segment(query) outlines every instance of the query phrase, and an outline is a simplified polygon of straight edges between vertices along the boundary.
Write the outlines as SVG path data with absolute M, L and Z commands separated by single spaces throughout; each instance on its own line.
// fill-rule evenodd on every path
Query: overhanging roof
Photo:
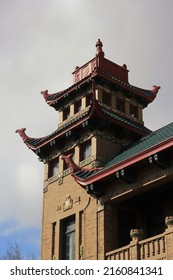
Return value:
M 22 138 L 24 142 L 31 150 L 35 151 L 39 149 L 48 145 L 52 145 L 53 141 L 60 141 L 59 139 L 67 133 L 72 129 L 76 129 L 78 127 L 85 121 L 94 118 L 98 117 L 102 119 L 106 119 L 113 123 L 126 128 L 130 131 L 131 131 L 140 137 L 149 133 L 151 131 L 144 126 L 144 125 L 137 121 L 132 119 L 129 115 L 129 117 L 120 113 L 119 112 L 110 110 L 105 108 L 100 104 L 98 102 L 95 98 L 94 95 L 92 101 L 91 106 L 80 112 L 76 117 L 75 114 L 73 118 L 68 120 L 62 125 L 52 133 L 44 137 L 38 138 L 34 138 L 27 136 L 25 132 L 27 130 L 24 128 L 15 130 Z M 61 141 L 59 144 L 61 145 Z
M 104 79 L 108 81 L 113 85 L 114 85 L 115 90 L 122 90 L 126 91 L 128 95 L 133 95 L 137 97 L 137 98 L 141 100 L 141 104 L 145 107 L 155 99 L 157 94 L 160 87 L 155 85 L 153 87 L 151 90 L 143 89 L 135 86 L 123 81 L 118 79 L 118 78 L 103 71 L 98 68 L 96 68 L 87 76 L 78 82 L 66 89 L 62 91 L 52 94 L 48 94 L 48 90 L 44 91 L 41 92 L 46 102 L 49 106 L 53 107 L 57 110 L 61 109 L 62 104 L 62 100 L 64 101 L 66 97 L 67 99 L 71 98 L 72 94 L 76 92 L 76 90 L 78 90 L 88 82 L 95 80 L 99 83 L 99 79 Z
M 86 186 L 93 183 L 104 179 L 114 173 L 120 170 L 130 166 L 147 158 L 154 154 L 165 150 L 173 146 L 173 122 L 167 125 L 149 134 L 149 135 L 145 136 L 135 143 L 122 151 L 108 162 L 103 167 L 98 170 L 94 169 L 86 170 L 82 168 L 75 173 L 71 168 L 71 173 L 77 182 L 82 186 Z M 68 162 L 70 168 L 70 162 Z

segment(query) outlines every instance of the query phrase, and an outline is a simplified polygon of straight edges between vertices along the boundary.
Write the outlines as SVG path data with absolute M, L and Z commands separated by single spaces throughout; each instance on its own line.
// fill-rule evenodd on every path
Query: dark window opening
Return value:
M 111 94 L 106 92 L 103 92 L 102 95 L 102 100 L 103 104 L 104 104 L 111 107 Z
M 124 210 L 117 209 L 117 220 L 118 238 L 118 247 L 122 247 L 129 244 L 131 240 L 130 234 L 130 230 L 136 228 L 136 218 L 134 213 Z
M 165 229 L 165 223 L 164 208 L 160 208 L 156 209 L 152 209 L 150 212 L 147 213 L 146 217 L 147 235 L 149 237 L 150 237 L 163 233 Z
M 91 141 L 88 141 L 86 142 L 82 144 L 81 143 L 80 152 L 80 161 L 82 161 L 89 157 L 91 154 Z
M 49 178 L 58 174 L 59 170 L 59 159 L 55 159 L 57 160 L 53 160 L 49 162 L 49 166 L 48 175 Z
M 119 98 L 117 98 L 116 101 L 116 109 L 122 112 L 125 112 L 125 104 L 124 100 L 123 100 Z
M 65 260 L 74 260 L 75 258 L 75 216 L 71 216 L 71 217 L 64 219 L 61 223 L 62 229 L 61 234 L 62 232 L 62 259 Z
M 81 105 L 81 99 L 79 100 L 78 101 L 74 103 L 74 114 L 75 114 L 81 111 L 82 106 Z
M 134 105 L 130 104 L 130 116 L 133 117 L 138 118 L 138 107 Z
M 91 94 L 87 94 L 89 95 L 86 95 L 86 106 L 87 108 L 90 104 L 91 106 L 92 99 Z
M 63 112 L 63 121 L 69 118 L 70 116 L 70 107 L 68 107 L 64 109 Z

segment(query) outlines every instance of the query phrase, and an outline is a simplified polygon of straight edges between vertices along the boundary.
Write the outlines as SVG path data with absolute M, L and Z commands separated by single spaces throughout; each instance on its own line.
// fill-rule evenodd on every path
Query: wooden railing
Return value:
M 136 242 L 136 250 L 138 250 L 138 259 L 152 260 L 166 259 L 165 233 L 153 237 Z M 110 252 L 106 253 L 106 259 L 109 260 L 130 260 L 132 259 L 131 252 L 132 246 L 134 251 L 134 244 L 132 241 L 130 244 L 124 247 L 114 250 Z

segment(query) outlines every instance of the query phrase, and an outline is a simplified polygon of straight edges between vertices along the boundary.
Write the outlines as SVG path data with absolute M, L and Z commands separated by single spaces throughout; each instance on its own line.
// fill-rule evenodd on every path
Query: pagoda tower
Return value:
M 155 86 L 150 90 L 139 88 L 129 83 L 127 66 L 125 64 L 121 66 L 105 58 L 102 41 L 97 39 L 95 57 L 80 67 L 76 67 L 73 73 L 73 84 L 64 90 L 51 94 L 46 90 L 41 92 L 47 104 L 59 113 L 59 123 L 57 129 L 49 135 L 41 138 L 32 138 L 26 135 L 25 128 L 16 130 L 22 138 L 27 147 L 33 151 L 44 164 L 43 205 L 41 259 L 105 259 L 106 253 L 125 244 L 120 242 L 118 246 L 115 241 L 112 224 L 113 208 L 106 202 L 112 200 L 119 177 L 130 187 L 133 183 L 134 172 L 124 169 L 126 158 L 123 158 L 124 165 L 112 171 L 111 167 L 119 162 L 114 160 L 128 153 L 135 143 L 140 143 L 141 139 L 146 139 L 152 132 L 144 126 L 143 115 L 143 109 L 154 100 L 160 87 Z

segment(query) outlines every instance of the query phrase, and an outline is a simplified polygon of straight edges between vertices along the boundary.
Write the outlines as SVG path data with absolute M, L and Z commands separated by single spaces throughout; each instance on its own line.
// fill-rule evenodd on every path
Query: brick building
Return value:
M 154 100 L 160 87 L 154 85 L 152 90 L 147 90 L 135 87 L 128 82 L 128 70 L 126 65 L 120 66 L 105 58 L 102 48 L 102 43 L 99 39 L 96 44 L 96 56 L 81 67 L 76 67 L 73 73 L 73 83 L 69 88 L 50 95 L 47 90 L 41 93 L 48 105 L 59 112 L 59 121 L 58 128 L 50 135 L 40 138 L 31 138 L 26 135 L 24 128 L 17 130 L 24 142 L 39 158 L 44 164 L 43 212 L 42 229 L 41 259 L 161 259 L 173 259 L 173 161 L 172 157 L 173 147 L 173 123 L 153 132 L 144 126 L 143 117 L 143 109 Z

